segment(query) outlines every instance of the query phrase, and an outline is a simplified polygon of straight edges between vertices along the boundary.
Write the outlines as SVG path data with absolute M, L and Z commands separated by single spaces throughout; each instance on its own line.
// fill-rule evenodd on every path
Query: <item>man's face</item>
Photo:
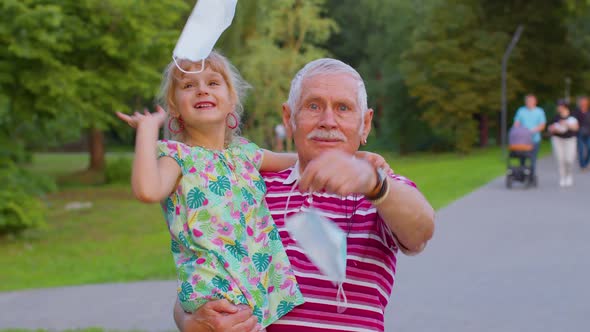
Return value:
M 578 107 L 583 110 L 589 109 L 588 108 L 589 104 L 588 99 L 589 98 L 581 98 L 578 102 Z
M 294 124 L 291 123 L 291 110 L 287 104 L 283 104 L 283 118 L 285 125 L 291 132 L 295 142 L 301 163 L 304 166 L 322 152 L 331 149 L 337 149 L 353 154 L 358 150 L 361 141 L 366 138 L 370 130 L 373 110 L 369 109 L 363 117 L 357 98 L 358 83 L 350 74 L 319 74 L 304 79 L 301 88 L 301 96 L 294 115 Z
M 536 97 L 532 96 L 528 96 L 527 98 L 526 96 L 525 102 L 526 106 L 531 109 L 536 107 L 537 103 Z

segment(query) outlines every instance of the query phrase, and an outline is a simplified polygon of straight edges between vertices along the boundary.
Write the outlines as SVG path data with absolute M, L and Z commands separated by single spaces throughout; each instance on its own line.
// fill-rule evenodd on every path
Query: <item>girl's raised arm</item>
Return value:
M 142 202 L 150 203 L 159 202 L 168 196 L 172 191 L 181 173 L 180 166 L 171 158 L 162 158 L 158 159 L 157 152 L 157 144 L 159 128 L 163 125 L 167 117 L 166 113 L 161 107 L 157 106 L 157 112 L 153 113 L 144 110 L 144 115 L 136 111 L 132 116 L 117 112 L 117 116 L 132 127 L 137 129 L 135 151 L 132 170 L 132 177 L 131 182 L 134 195 Z

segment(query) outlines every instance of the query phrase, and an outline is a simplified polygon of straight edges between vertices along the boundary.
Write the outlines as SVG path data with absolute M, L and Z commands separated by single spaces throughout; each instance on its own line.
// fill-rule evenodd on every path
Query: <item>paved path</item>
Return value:
M 514 189 L 508 192 L 503 185 L 503 179 L 498 179 L 438 212 L 436 235 L 424 254 L 416 257 L 400 257 L 396 285 L 387 316 L 387 331 L 436 332 L 443 331 L 468 332 L 585 331 L 590 321 L 590 262 L 586 255 L 590 250 L 590 184 L 590 173 L 576 174 L 575 188 L 561 189 L 557 187 L 556 167 L 552 158 L 545 158 L 539 165 L 540 187 L 532 190 Z M 96 285 L 6 293 L 0 293 L 0 327 L 43 328 L 58 330 L 95 326 L 120 330 L 171 331 L 175 329 L 171 314 L 176 282 L 164 281 L 127 284 Z
M 423 254 L 416 257 L 400 257 L 396 282 L 387 316 L 387 331 L 437 332 L 442 331 L 513 332 L 539 332 L 590 331 L 590 202 L 590 173 L 575 173 L 575 187 L 559 189 L 556 167 L 553 158 L 544 158 L 539 165 L 539 188 L 530 190 L 518 189 L 510 191 L 505 189 L 503 179 L 498 179 L 442 210 L 438 213 L 435 237 Z
M 176 331 L 176 327 L 173 321 L 172 312 L 176 291 L 176 281 L 155 281 L 138 283 L 93 285 L 35 290 L 20 292 L 0 293 L 0 328 L 21 328 L 36 329 L 41 328 L 62 331 L 66 329 L 93 327 L 101 327 L 108 330 Z

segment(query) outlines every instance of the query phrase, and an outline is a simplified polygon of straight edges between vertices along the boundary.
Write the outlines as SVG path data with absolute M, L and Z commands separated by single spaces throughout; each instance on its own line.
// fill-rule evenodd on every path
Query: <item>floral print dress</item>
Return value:
M 177 269 L 178 279 L 178 298 L 185 311 L 192 312 L 208 301 L 224 298 L 235 304 L 245 304 L 251 307 L 260 324 L 266 327 L 287 313 L 295 306 L 303 303 L 303 299 L 277 229 L 264 200 L 266 186 L 258 171 L 262 161 L 262 149 L 243 138 L 235 138 L 225 150 L 209 150 L 198 146 L 192 147 L 176 141 L 158 140 L 158 157 L 169 157 L 175 159 L 183 172 L 176 188 L 169 197 L 161 203 L 172 239 L 171 248 Z

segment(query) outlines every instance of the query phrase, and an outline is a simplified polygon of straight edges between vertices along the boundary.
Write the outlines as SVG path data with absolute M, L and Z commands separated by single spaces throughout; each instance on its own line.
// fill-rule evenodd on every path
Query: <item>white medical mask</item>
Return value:
M 311 208 L 307 211 L 300 212 L 285 219 L 285 227 L 299 246 L 303 249 L 310 260 L 320 271 L 324 275 L 329 279 L 338 285 L 337 301 L 338 303 L 338 312 L 343 312 L 346 308 L 340 305 L 341 302 L 348 303 L 342 285 L 346 278 L 347 242 L 347 237 L 344 231 L 331 220 L 320 215 L 317 210 Z M 285 217 L 290 198 L 289 194 L 284 213 Z M 293 192 L 298 183 L 298 180 L 292 188 L 291 193 Z
M 185 73 L 198 73 L 203 71 L 205 60 L 209 55 L 223 31 L 230 26 L 234 16 L 237 0 L 198 0 L 182 32 L 173 52 L 173 59 L 178 69 Z M 201 70 L 197 71 L 186 71 L 178 66 L 177 59 L 187 59 L 196 62 L 202 60 Z

